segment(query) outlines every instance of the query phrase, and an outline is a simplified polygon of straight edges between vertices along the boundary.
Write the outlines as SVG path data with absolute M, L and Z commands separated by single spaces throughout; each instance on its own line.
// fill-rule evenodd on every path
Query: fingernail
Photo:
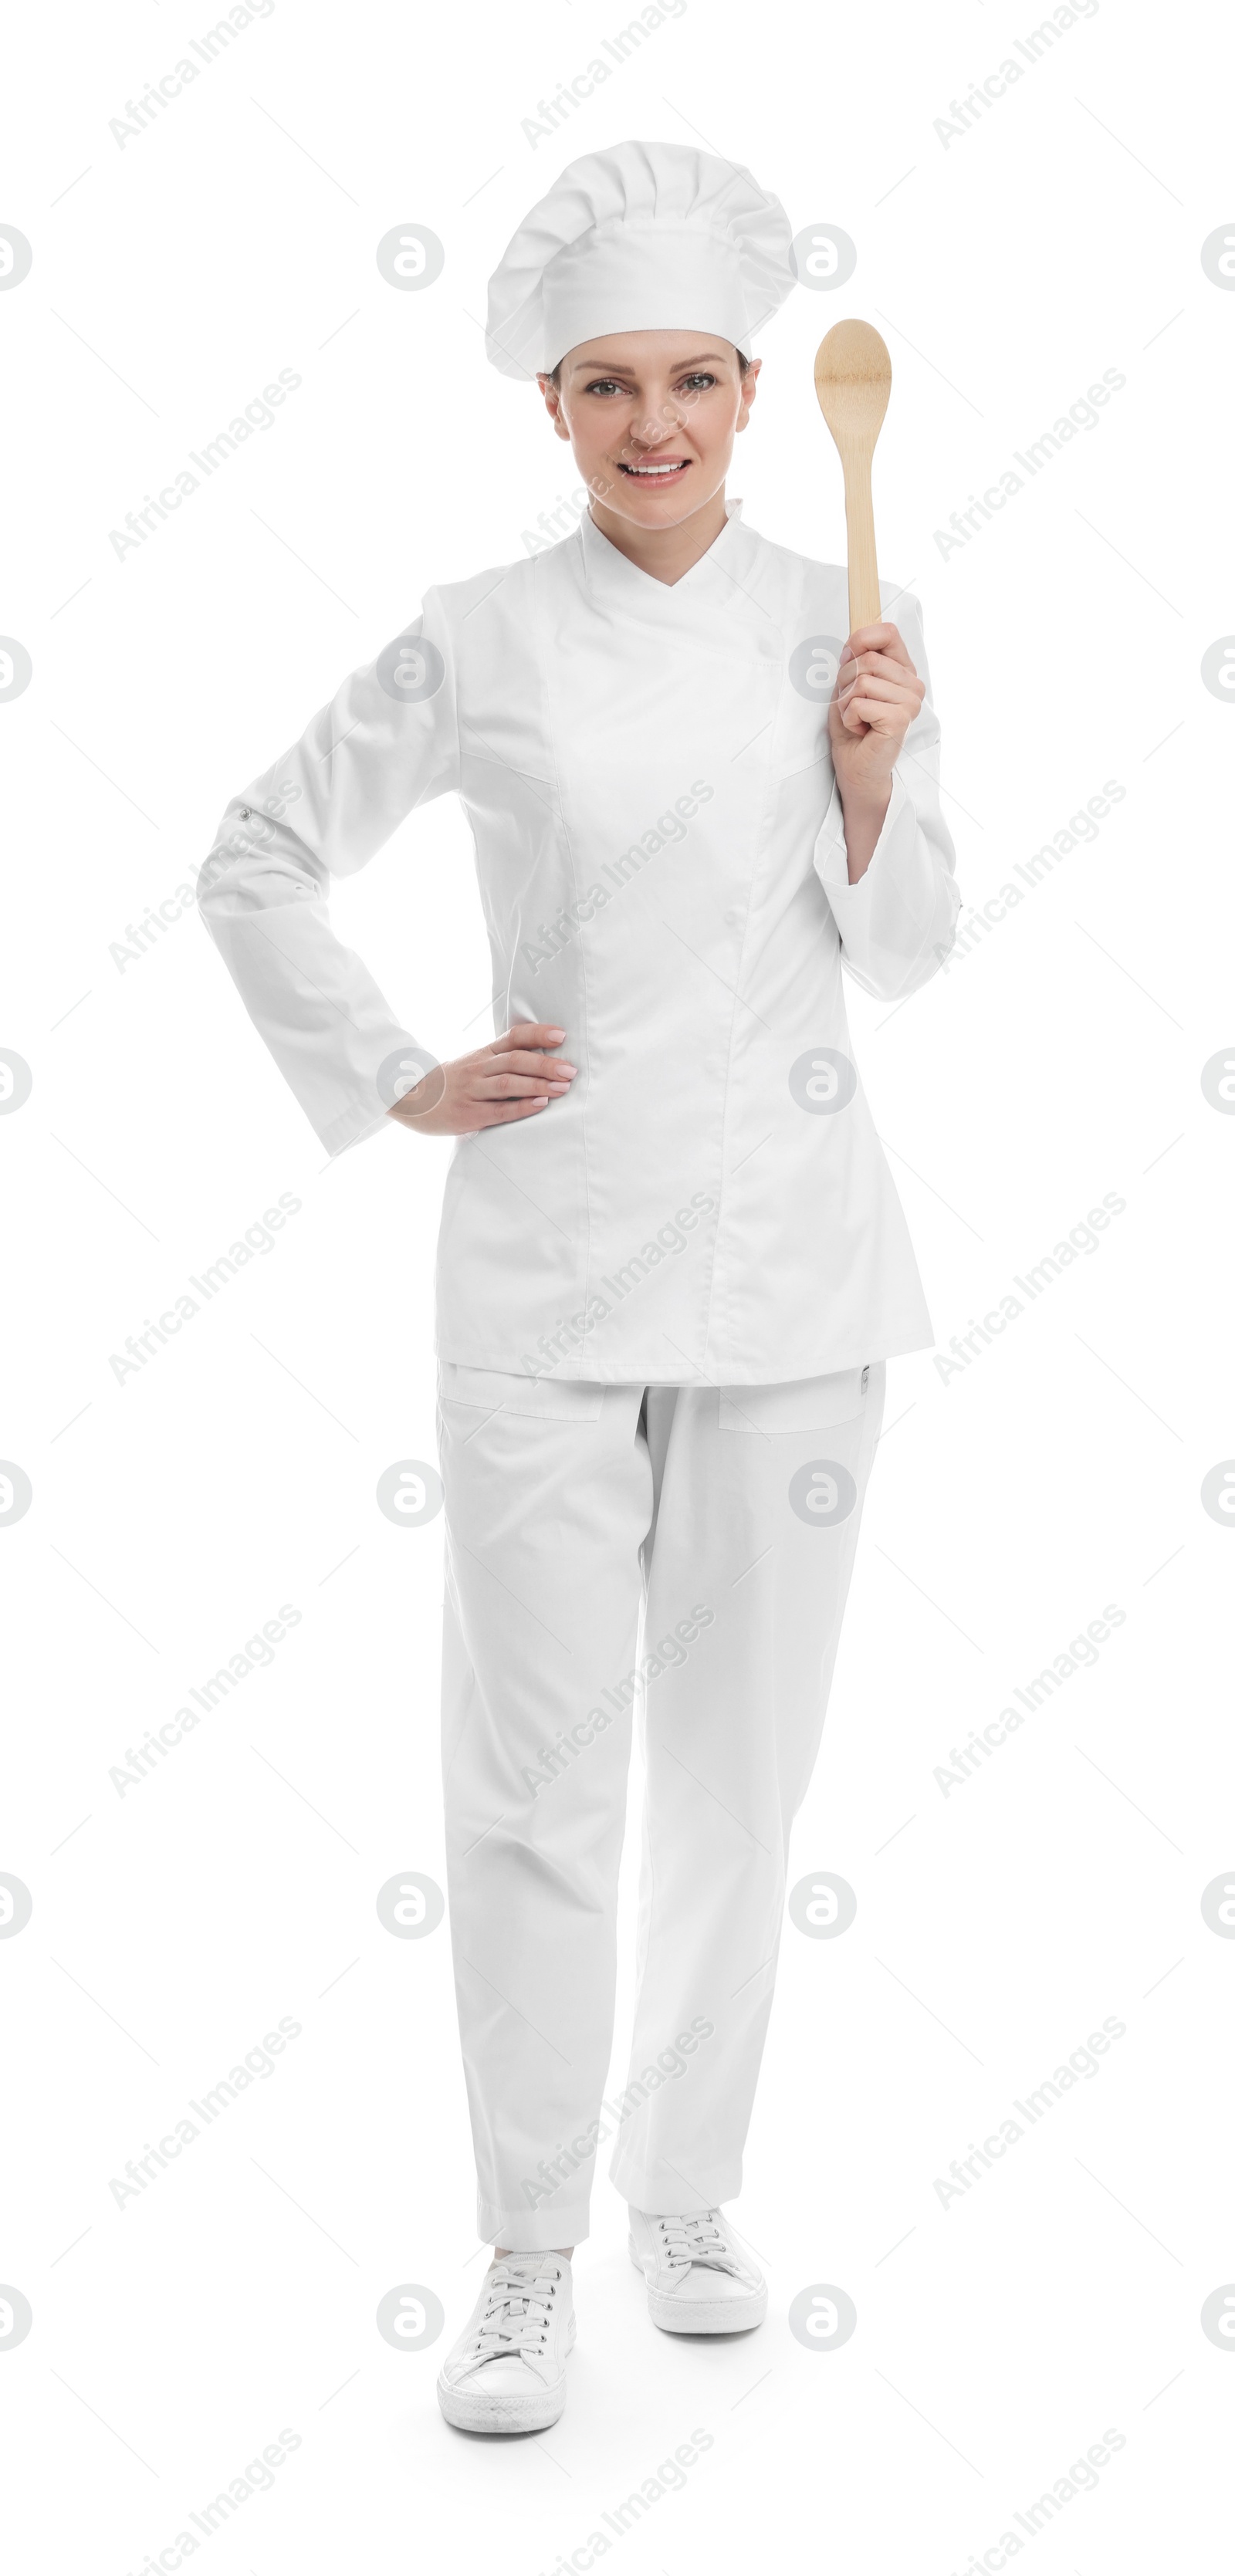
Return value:
M 839 658 L 841 663 L 854 659 L 851 647 L 846 641 Z
M 548 1039 L 556 1044 L 564 1040 L 565 1032 L 563 1028 L 550 1026 L 547 1030 Z

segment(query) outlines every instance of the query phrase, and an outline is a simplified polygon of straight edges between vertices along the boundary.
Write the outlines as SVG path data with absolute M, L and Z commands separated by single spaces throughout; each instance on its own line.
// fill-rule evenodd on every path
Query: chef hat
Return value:
M 518 227 L 489 283 L 487 353 L 502 373 L 521 378 L 552 369 L 569 349 L 603 334 L 649 328 L 697 329 L 720 335 L 749 357 L 752 335 L 776 312 L 792 288 L 791 229 L 783 208 L 742 166 L 677 143 L 626 141 L 571 163 Z

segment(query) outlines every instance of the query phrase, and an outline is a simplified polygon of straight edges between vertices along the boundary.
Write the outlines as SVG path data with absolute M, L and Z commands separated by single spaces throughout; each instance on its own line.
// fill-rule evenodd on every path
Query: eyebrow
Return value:
M 605 377 L 632 377 L 638 372 L 635 368 L 618 363 L 590 362 L 578 361 L 572 368 L 571 373 L 585 373 Z M 692 371 L 706 364 L 725 364 L 723 356 L 716 352 L 705 352 L 676 363 L 672 372 Z

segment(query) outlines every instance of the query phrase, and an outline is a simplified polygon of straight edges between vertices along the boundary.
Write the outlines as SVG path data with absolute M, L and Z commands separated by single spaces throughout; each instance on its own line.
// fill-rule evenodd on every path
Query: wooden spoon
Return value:
M 815 358 L 814 379 L 820 407 L 841 458 L 844 475 L 847 530 L 850 631 L 881 620 L 871 482 L 874 446 L 886 412 L 891 384 L 891 362 L 887 346 L 873 326 L 857 318 L 839 321 L 824 338 Z

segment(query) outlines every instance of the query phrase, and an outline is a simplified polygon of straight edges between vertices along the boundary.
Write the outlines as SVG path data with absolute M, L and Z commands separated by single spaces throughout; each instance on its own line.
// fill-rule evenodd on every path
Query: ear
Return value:
M 741 432 L 747 425 L 750 410 L 757 388 L 757 380 L 763 363 L 760 358 L 751 361 L 744 376 L 740 379 L 740 392 L 741 396 L 739 414 L 735 427 L 735 432 Z
M 548 374 L 542 372 L 537 375 L 537 382 L 556 433 L 563 441 L 569 441 L 570 432 L 562 416 L 560 391 Z

